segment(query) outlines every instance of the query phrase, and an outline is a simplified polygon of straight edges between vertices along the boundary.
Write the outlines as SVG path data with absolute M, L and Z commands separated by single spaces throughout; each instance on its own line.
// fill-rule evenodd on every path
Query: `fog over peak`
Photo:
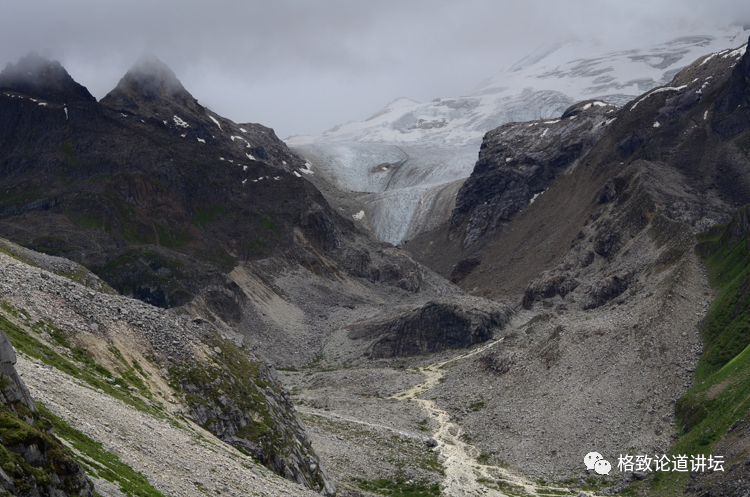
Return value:
M 573 38 L 591 40 L 606 51 L 646 46 L 726 25 L 750 25 L 750 6 L 745 1 L 639 0 L 628 2 L 583 0 L 565 3 L 541 0 L 523 2 L 474 0 L 459 3 L 446 0 L 415 0 L 400 2 L 353 2 L 346 0 L 225 1 L 206 3 L 195 0 L 154 2 L 139 0 L 118 3 L 72 0 L 64 2 L 7 0 L 4 4 L 0 27 L 0 68 L 32 50 L 59 61 L 75 79 L 99 98 L 110 92 L 144 51 L 151 50 L 174 71 L 181 82 L 201 103 L 237 122 L 259 122 L 275 128 L 279 135 L 318 133 L 337 124 L 366 118 L 400 94 L 420 102 L 467 93 L 481 81 L 546 45 Z
M 6 88 L 18 91 L 41 99 L 63 103 L 80 100 L 89 101 L 95 100 L 85 87 L 74 81 L 58 61 L 53 61 L 41 56 L 33 50 L 19 59 L 17 63 L 8 62 L 0 75 L 0 88 Z
M 186 91 L 182 84 L 174 72 L 167 64 L 162 61 L 150 50 L 145 50 L 122 79 L 120 84 L 125 81 L 139 81 L 142 85 L 151 87 L 154 91 L 158 88 L 163 87 L 173 93 L 180 93 Z

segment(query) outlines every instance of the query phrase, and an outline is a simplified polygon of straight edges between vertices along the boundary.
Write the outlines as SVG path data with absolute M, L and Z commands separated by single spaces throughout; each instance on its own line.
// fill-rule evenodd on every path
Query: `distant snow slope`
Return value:
M 545 46 L 488 79 L 467 95 L 421 103 L 405 98 L 398 98 L 365 121 L 345 123 L 317 136 L 294 136 L 285 141 L 311 162 L 313 168 L 342 189 L 370 193 L 365 200 L 366 212 L 371 225 L 383 240 L 396 244 L 438 224 L 450 214 L 455 193 L 473 168 L 483 136 L 486 132 L 508 122 L 555 118 L 576 101 L 596 99 L 621 105 L 650 89 L 668 83 L 678 71 L 704 55 L 746 43 L 749 32 L 737 26 L 678 37 L 656 45 L 610 52 L 593 42 L 575 40 Z

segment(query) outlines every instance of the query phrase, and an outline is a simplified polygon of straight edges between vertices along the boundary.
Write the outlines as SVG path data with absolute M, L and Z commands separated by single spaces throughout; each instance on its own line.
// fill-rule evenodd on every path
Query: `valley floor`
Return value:
M 559 299 L 537 304 L 532 310 L 519 310 L 491 342 L 468 349 L 413 357 L 361 362 L 356 366 L 323 365 L 316 369 L 280 372 L 311 434 L 315 449 L 341 490 L 368 490 L 375 481 L 440 483 L 444 495 L 542 495 L 561 491 L 539 483 L 548 482 L 564 489 L 587 492 L 607 488 L 619 491 L 633 476 L 617 471 L 616 462 L 620 454 L 665 454 L 675 438 L 674 403 L 689 389 L 701 349 L 699 326 L 713 297 L 701 261 L 689 255 L 683 263 L 645 280 L 636 289 L 593 311 L 571 310 Z M 582 457 L 593 450 L 602 453 L 614 469 L 607 478 L 585 470 Z

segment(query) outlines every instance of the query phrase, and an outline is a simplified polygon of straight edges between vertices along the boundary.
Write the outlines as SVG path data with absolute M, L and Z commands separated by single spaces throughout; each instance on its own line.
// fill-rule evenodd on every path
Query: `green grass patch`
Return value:
M 78 348 L 70 348 L 64 331 L 57 329 L 50 333 L 56 343 L 61 347 L 68 348 L 67 353 L 59 353 L 25 330 L 11 321 L 7 316 L 19 313 L 3 302 L 0 306 L 5 313 L 0 313 L 0 329 L 8 335 L 15 348 L 27 355 L 85 382 L 94 389 L 99 389 L 112 396 L 139 410 L 161 417 L 166 417 L 159 409 L 147 403 L 141 398 L 132 394 L 130 390 L 131 386 L 145 392 L 149 390 L 139 378 L 137 382 L 130 383 L 129 377 L 117 378 L 114 383 L 108 381 L 113 375 L 105 368 L 92 359 L 88 353 Z M 43 323 L 35 323 L 31 328 L 38 330 L 49 329 L 50 325 Z
M 277 232 L 278 230 L 277 226 L 270 220 L 266 218 L 263 218 L 257 223 L 264 228 L 274 232 Z
M 15 495 L 26 495 L 35 484 L 42 493 L 46 494 L 54 473 L 64 478 L 77 472 L 74 461 L 78 462 L 90 474 L 118 484 L 125 494 L 132 497 L 164 497 L 153 488 L 144 477 L 123 463 L 115 456 L 103 450 L 102 446 L 87 437 L 50 412 L 40 403 L 36 403 L 37 411 L 33 412 L 22 403 L 16 403 L 13 411 L 7 406 L 0 404 L 0 467 L 15 483 Z M 37 446 L 49 462 L 45 467 L 33 467 L 27 464 L 18 452 L 33 444 Z M 70 442 L 83 457 L 75 457 L 62 445 L 57 437 L 61 437 Z
M 743 228 L 748 211 L 747 207 L 738 212 L 730 223 L 715 227 L 707 234 L 700 237 L 696 250 L 703 258 L 708 270 L 709 282 L 719 293 L 709 309 L 702 334 L 704 350 L 695 373 L 696 383 L 676 404 L 675 408 L 681 436 L 670 450 L 670 454 L 703 455 L 708 457 L 735 422 L 746 415 L 750 409 L 750 255 L 747 242 L 747 233 Z M 688 481 L 687 475 L 680 473 L 657 473 L 649 484 L 652 491 L 661 495 L 680 495 Z
M 165 497 L 159 491 L 155 489 L 141 473 L 134 470 L 129 466 L 121 461 L 117 456 L 105 450 L 100 443 L 96 442 L 55 415 L 45 408 L 41 403 L 37 403 L 38 410 L 41 418 L 47 420 L 50 424 L 57 436 L 66 440 L 79 452 L 85 456 L 87 460 L 81 461 L 88 471 L 97 477 L 102 478 L 119 486 L 122 492 L 131 497 Z
M 704 352 L 696 373 L 696 379 L 703 379 L 730 361 L 750 343 L 750 253 L 744 240 L 730 246 L 726 243 L 721 243 L 716 251 L 706 258 L 705 262 L 709 272 L 709 283 L 719 289 L 719 294 L 710 309 L 703 334 Z
M 287 457 L 296 450 L 301 450 L 304 455 L 309 449 L 300 445 L 292 430 L 284 428 L 295 422 L 292 412 L 276 402 L 272 406 L 269 399 L 272 394 L 278 398 L 282 393 L 280 384 L 272 384 L 261 368 L 266 368 L 262 362 L 253 361 L 232 343 L 211 333 L 201 339 L 210 350 L 220 349 L 220 353 L 212 354 L 211 360 L 206 362 L 185 361 L 172 365 L 169 369 L 169 384 L 177 391 L 186 392 L 184 398 L 189 407 L 199 412 L 205 408 L 221 411 L 222 415 L 206 419 L 199 424 L 216 435 L 225 429 L 219 417 L 225 416 L 232 419 L 238 410 L 244 415 L 246 423 L 233 435 L 237 439 L 245 439 L 258 449 L 252 449 L 252 456 L 261 463 L 272 469 L 277 456 Z M 315 473 L 313 485 L 322 483 L 322 475 Z
M 407 481 L 403 479 L 392 480 L 384 479 L 373 480 L 373 481 L 357 478 L 352 480 L 363 490 L 381 495 L 396 497 L 409 497 L 440 496 L 440 491 L 439 484 L 422 481 L 421 482 Z
M 750 410 L 750 347 L 745 350 L 723 367 L 689 390 L 676 404 L 677 415 L 685 435 L 673 447 L 672 454 L 709 454 L 715 442 L 723 436 L 731 425 Z
M 33 425 L 29 424 L 18 415 L 22 414 L 28 421 L 34 418 L 30 416 L 31 412 L 25 405 L 18 403 L 16 410 L 22 407 L 24 412 L 18 414 L 10 410 L 7 406 L 0 404 L 0 468 L 13 480 L 15 487 L 14 495 L 26 495 L 31 490 L 34 480 L 39 488 L 50 486 L 52 473 L 56 472 L 55 466 L 69 470 L 74 459 L 56 438 L 45 431 L 50 425 L 43 422 L 34 421 Z M 39 468 L 28 465 L 20 454 L 11 449 L 19 446 L 27 446 L 35 444 L 44 452 L 51 464 L 45 468 Z

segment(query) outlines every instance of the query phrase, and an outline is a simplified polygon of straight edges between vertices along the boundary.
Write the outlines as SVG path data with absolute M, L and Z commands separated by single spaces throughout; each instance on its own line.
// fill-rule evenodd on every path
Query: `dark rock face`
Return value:
M 0 330 L 0 373 L 6 380 L 5 385 L 0 392 L 0 402 L 5 405 L 14 405 L 21 403 L 32 412 L 36 412 L 36 407 L 32 398 L 25 384 L 18 374 L 14 366 L 16 362 L 16 357 L 14 349 L 9 339 L 5 333 Z
M 381 247 L 369 241 L 354 223 L 334 213 L 320 193 L 298 173 L 306 164 L 267 128 L 258 124 L 237 124 L 211 112 L 195 100 L 166 65 L 153 56 L 142 57 L 101 102 L 85 98 L 37 101 L 40 93 L 18 78 L 5 77 L 6 88 L 0 94 L 0 235 L 33 250 L 66 257 L 89 267 L 119 292 L 165 308 L 187 304 L 207 286 L 226 286 L 226 274 L 239 262 L 275 256 L 289 258 L 331 277 L 336 270 L 418 292 L 421 279 L 415 263 L 367 252 Z M 301 233 L 315 253 L 295 250 Z M 64 87 L 69 92 L 78 87 L 65 72 Z M 339 267 L 332 268 L 320 263 L 321 257 L 334 261 Z M 18 67 L 29 65 L 24 58 Z
M 587 299 L 582 306 L 583 309 L 592 309 L 601 306 L 622 294 L 629 286 L 632 279 L 631 275 L 613 275 L 615 276 L 606 277 L 598 281 L 591 285 L 586 293 Z
M 48 497 L 63 497 L 76 495 L 80 497 L 94 497 L 93 485 L 86 475 L 83 469 L 72 457 L 64 446 L 54 436 L 47 427 L 46 420 L 40 419 L 35 405 L 26 386 L 14 367 L 16 360 L 15 352 L 6 334 L 0 330 L 0 433 L 0 442 L 6 455 L 6 462 L 0 470 L 0 487 L 12 495 L 24 496 L 33 495 Z M 49 479 L 38 479 L 40 469 Z
M 454 283 L 458 283 L 471 273 L 473 270 L 481 264 L 480 260 L 476 258 L 468 258 L 460 261 L 455 265 L 450 275 L 450 281 Z
M 470 247 L 487 232 L 493 230 L 500 224 L 509 222 L 515 215 L 529 204 L 534 195 L 543 193 L 555 178 L 588 152 L 604 132 L 617 107 L 599 102 L 583 102 L 570 107 L 559 120 L 543 121 L 531 123 L 509 123 L 489 132 L 485 136 L 475 169 L 459 191 L 450 221 L 451 237 L 456 237 L 463 228 L 463 248 Z
M 61 104 L 72 102 L 92 102 L 96 101 L 86 88 L 74 81 L 58 61 L 51 61 L 32 52 L 26 56 L 21 58 L 17 64 L 8 64 L 0 74 L 0 89 L 10 89 L 38 99 Z
M 558 295 L 563 298 L 579 286 L 580 282 L 567 272 L 562 274 L 545 275 L 531 282 L 524 293 L 522 304 L 525 309 L 531 309 L 535 302 L 550 298 Z
M 715 106 L 717 114 L 713 127 L 717 135 L 726 140 L 736 136 L 750 129 L 750 53 L 746 50 L 743 56 L 734 68 L 724 94 L 716 101 Z
M 620 157 L 624 159 L 629 157 L 639 149 L 644 144 L 644 139 L 638 132 L 628 134 L 617 143 L 616 147 Z
M 375 340 L 372 346 L 371 357 L 376 358 L 407 356 L 439 351 L 448 348 L 461 348 L 486 341 L 492 338 L 494 330 L 503 327 L 508 321 L 507 313 L 499 309 L 480 309 L 447 302 L 431 302 L 420 308 L 415 309 L 392 320 L 369 325 L 349 333 L 350 338 L 357 339 L 369 338 Z
M 632 285 L 630 269 L 607 270 L 625 254 L 633 239 L 652 225 L 660 249 L 675 240 L 660 233 L 680 233 L 671 222 L 701 233 L 750 199 L 750 127 L 723 130 L 723 122 L 738 118 L 737 122 L 750 123 L 750 110 L 750 55 L 741 49 L 724 51 L 702 58 L 678 73 L 668 85 L 647 92 L 618 110 L 577 104 L 558 121 L 507 124 L 487 133 L 474 171 L 459 192 L 447 232 L 449 255 L 442 257 L 427 244 L 444 236 L 442 230 L 413 244 L 421 261 L 429 266 L 432 257 L 439 260 L 433 268 L 486 295 L 498 295 L 497 286 L 523 292 L 522 303 L 528 308 L 545 299 L 558 299 L 587 309 L 625 299 Z M 658 264 L 669 264 L 683 248 L 661 255 Z M 525 216 L 518 216 L 537 194 L 542 194 Z M 471 259 L 481 261 L 473 272 L 463 261 Z M 585 211 L 572 226 L 569 219 Z M 515 261 L 524 261 L 525 267 L 514 267 Z

